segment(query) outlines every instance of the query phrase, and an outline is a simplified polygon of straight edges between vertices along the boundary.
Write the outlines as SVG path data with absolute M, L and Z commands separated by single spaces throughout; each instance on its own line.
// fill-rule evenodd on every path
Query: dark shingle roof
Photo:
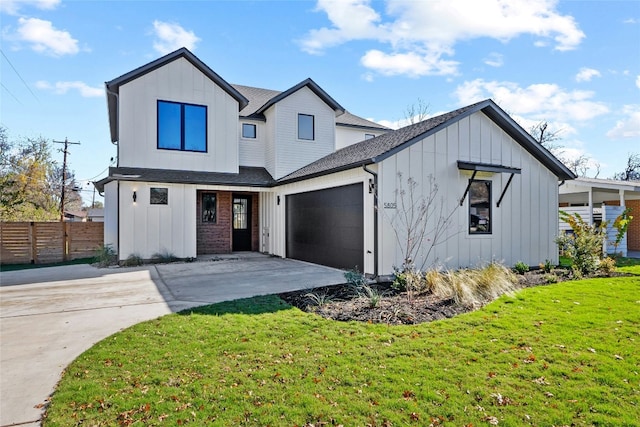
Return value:
M 349 127 L 364 128 L 380 130 L 385 130 L 389 131 L 391 129 L 378 123 L 371 121 L 355 115 L 348 111 L 344 111 L 346 112 L 336 118 L 336 125 L 339 125 Z
M 264 120 L 263 112 L 270 106 L 279 100 L 303 86 L 309 84 L 310 78 L 284 92 L 273 90 L 253 87 L 235 84 L 231 86 L 242 94 L 249 102 L 245 108 L 240 111 L 240 116 L 251 119 Z M 390 130 L 387 127 L 355 115 L 345 110 L 344 113 L 336 117 L 336 124 L 352 127 L 367 128 L 382 130 Z M 319 88 L 315 83 L 315 87 Z
M 445 114 L 428 119 L 382 135 L 375 138 L 363 141 L 346 147 L 324 157 L 280 179 L 279 182 L 293 181 L 312 176 L 325 174 L 329 172 L 348 169 L 362 165 L 374 163 L 381 160 L 377 158 L 391 151 L 395 153 L 400 146 L 434 129 L 478 105 L 474 104 Z
M 346 147 L 328 155 L 278 180 L 278 184 L 297 181 L 353 168 L 382 161 L 416 142 L 465 117 L 478 111 L 482 111 L 544 165 L 562 179 L 574 179 L 575 175 L 546 149 L 539 144 L 510 117 L 495 104 L 492 100 L 488 99 L 423 121 Z
M 109 168 L 109 176 L 95 183 L 96 187 L 100 192 L 104 192 L 104 185 L 114 180 L 190 184 L 224 185 L 237 186 L 270 187 L 277 183 L 264 168 L 258 167 L 247 167 L 239 166 L 239 173 L 202 172 L 198 171 L 179 170 L 157 169 L 126 167 L 113 167 Z

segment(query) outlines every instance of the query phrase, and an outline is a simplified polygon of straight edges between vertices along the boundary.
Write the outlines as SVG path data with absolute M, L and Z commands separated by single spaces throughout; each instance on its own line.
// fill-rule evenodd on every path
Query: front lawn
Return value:
M 94 425 L 99 426 L 158 425 L 283 426 L 324 425 L 365 426 L 446 425 L 637 426 L 640 410 L 640 276 L 581 280 L 525 289 L 513 297 L 504 297 L 477 311 L 443 321 L 407 326 L 335 322 L 290 307 L 275 295 L 213 305 L 139 324 L 100 342 L 68 366 L 48 409 L 44 426 Z M 640 266 L 625 268 L 640 275 Z

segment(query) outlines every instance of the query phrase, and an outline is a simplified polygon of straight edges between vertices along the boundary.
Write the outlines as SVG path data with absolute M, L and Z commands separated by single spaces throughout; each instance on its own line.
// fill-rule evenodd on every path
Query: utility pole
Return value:
M 66 178 L 67 161 L 68 149 L 68 145 L 72 144 L 76 145 L 80 145 L 80 142 L 70 142 L 66 137 L 64 141 L 52 141 L 56 143 L 64 144 L 64 150 L 62 176 L 61 196 L 60 207 L 60 221 L 63 222 L 64 220 L 65 194 Z

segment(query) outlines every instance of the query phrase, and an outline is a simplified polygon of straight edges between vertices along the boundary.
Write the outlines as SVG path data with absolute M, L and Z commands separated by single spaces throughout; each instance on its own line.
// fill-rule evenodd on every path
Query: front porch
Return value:
M 241 251 L 251 251 L 255 252 L 259 250 L 259 195 L 255 192 L 239 192 L 208 190 L 197 190 L 196 203 L 196 234 L 197 256 L 213 254 L 228 254 Z
M 578 213 L 588 224 L 599 224 L 608 220 L 607 234 L 608 238 L 605 244 L 605 251 L 610 254 L 616 251 L 624 256 L 640 257 L 640 183 L 631 181 L 620 181 L 590 178 L 579 178 L 561 185 L 559 189 L 559 205 L 560 209 L 570 213 Z M 612 225 L 615 219 L 623 212 L 626 207 L 631 208 L 631 214 L 634 218 L 629 225 L 628 231 L 616 249 L 612 242 L 615 240 L 616 230 Z M 569 229 L 569 225 L 561 221 L 558 229 L 562 232 Z

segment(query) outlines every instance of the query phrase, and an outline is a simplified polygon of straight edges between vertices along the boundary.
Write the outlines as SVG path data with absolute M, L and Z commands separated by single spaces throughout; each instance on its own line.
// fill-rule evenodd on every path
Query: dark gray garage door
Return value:
M 286 257 L 338 268 L 363 270 L 364 251 L 363 246 L 364 231 L 363 216 L 363 184 L 356 184 L 286 196 Z

